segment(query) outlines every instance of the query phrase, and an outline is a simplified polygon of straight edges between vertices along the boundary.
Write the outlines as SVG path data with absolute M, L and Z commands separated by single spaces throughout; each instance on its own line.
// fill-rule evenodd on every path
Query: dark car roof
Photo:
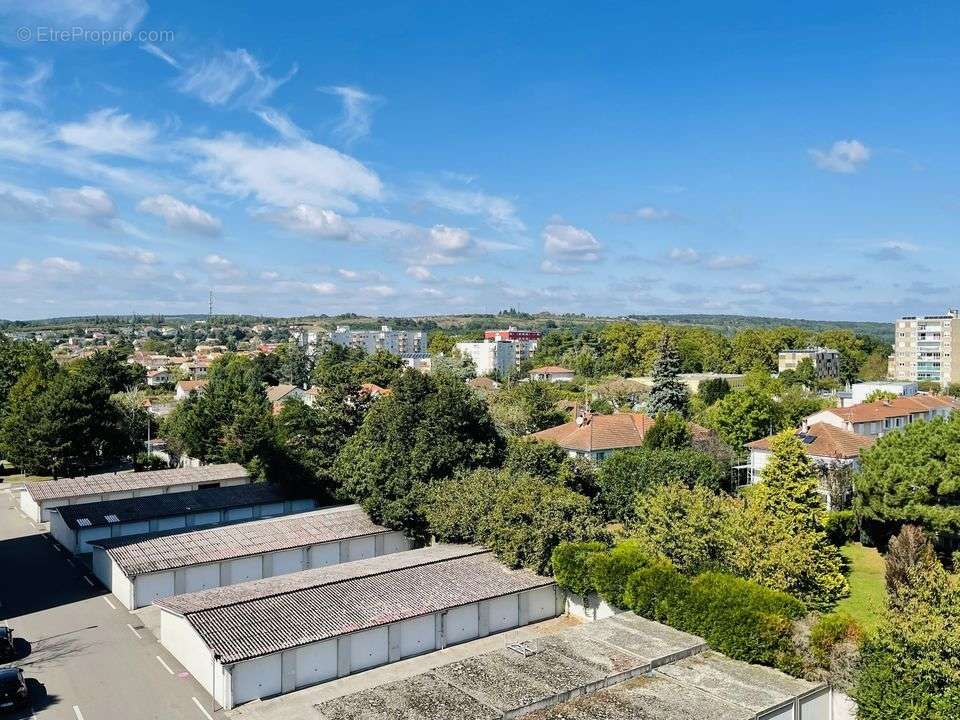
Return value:
M 6 626 L 0 625 L 0 636 L 4 636 L 10 634 L 10 630 L 11 629 Z
M 14 678 L 20 673 L 19 668 L 11 667 L 6 668 L 0 668 L 0 680 L 9 680 Z

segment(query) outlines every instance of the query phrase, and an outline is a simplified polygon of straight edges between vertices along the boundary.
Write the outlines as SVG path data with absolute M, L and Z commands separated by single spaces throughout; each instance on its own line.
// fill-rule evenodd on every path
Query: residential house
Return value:
M 153 387 L 164 385 L 171 383 L 173 379 L 172 373 L 167 368 L 160 368 L 155 370 L 148 370 L 146 374 L 146 381 L 148 386 Z
M 575 420 L 561 425 L 546 429 L 528 436 L 536 440 L 555 442 L 573 457 L 584 457 L 596 461 L 603 460 L 617 450 L 641 447 L 645 436 L 655 423 L 654 419 L 642 413 L 622 413 L 610 415 L 596 415 L 587 411 L 578 413 Z M 710 430 L 694 423 L 687 423 L 695 442 L 709 440 L 713 434 Z
M 825 423 L 861 435 L 871 437 L 879 437 L 893 430 L 904 428 L 912 422 L 949 416 L 960 404 L 952 398 L 942 396 L 918 395 L 860 404 L 848 407 L 830 408 L 815 413 L 805 419 L 805 425 L 809 427 L 818 423 Z
M 175 390 L 175 400 L 181 401 L 187 398 L 193 393 L 201 394 L 208 384 L 208 380 L 181 380 L 176 383 Z
M 533 380 L 540 380 L 552 382 L 569 382 L 573 380 L 575 376 L 575 371 L 558 366 L 544 366 L 529 371 L 529 377 Z

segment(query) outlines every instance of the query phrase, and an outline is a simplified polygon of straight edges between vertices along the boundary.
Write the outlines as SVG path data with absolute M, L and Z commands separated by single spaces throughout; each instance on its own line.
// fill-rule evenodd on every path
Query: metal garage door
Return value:
M 214 564 L 203 565 L 185 568 L 185 592 L 192 592 L 220 586 L 220 566 L 218 562 Z
M 238 520 L 249 519 L 253 517 L 253 507 L 240 507 L 238 508 L 231 508 L 227 509 L 225 516 L 227 520 Z
M 149 521 L 140 521 L 134 522 L 122 523 L 119 527 L 119 536 L 125 536 L 141 534 L 149 532 Z
M 170 572 L 154 573 L 139 576 L 135 578 L 136 607 L 144 607 L 158 599 L 175 595 L 174 584 L 174 572 Z
M 276 654 L 239 663 L 233 667 L 231 674 L 232 700 L 235 705 L 255 699 L 281 693 L 281 656 Z
M 376 553 L 375 538 L 371 536 L 367 537 L 355 538 L 347 541 L 347 560 L 350 561 L 364 559 L 374 557 Z
M 176 529 L 185 527 L 186 523 L 185 516 L 173 516 L 171 517 L 163 517 L 158 519 L 158 530 L 162 531 Z
M 494 599 L 489 602 L 489 631 L 493 633 L 516 627 L 519 622 L 519 612 L 518 595 L 510 595 L 508 596 Z
M 340 557 L 339 543 L 335 542 L 312 546 L 309 551 L 309 564 L 311 568 L 322 567 L 339 563 Z
M 760 720 L 795 720 L 794 707 L 794 702 L 789 702 L 791 703 L 759 715 Z
M 230 585 L 249 580 L 258 579 L 262 578 L 262 560 L 261 556 L 247 557 L 229 561 L 230 569 Z
M 431 614 L 423 617 L 406 620 L 400 623 L 401 657 L 408 657 L 426 652 L 435 649 L 436 644 L 435 633 L 435 616 Z
M 207 511 L 193 514 L 192 518 L 194 526 L 213 524 L 219 523 L 221 516 L 220 511 Z
M 305 646 L 296 650 L 296 687 L 300 688 L 334 678 L 337 674 L 337 640 L 332 640 Z
M 800 702 L 800 720 L 829 720 L 830 716 L 830 691 L 827 689 L 801 699 Z
M 413 546 L 409 539 L 404 536 L 402 532 L 388 533 L 384 538 L 384 554 L 388 554 L 402 551 L 410 549 Z
M 528 605 L 528 616 L 529 622 L 531 622 L 554 617 L 558 614 L 556 608 L 556 594 L 553 586 L 541 588 L 532 590 L 527 593 Z
M 313 509 L 315 505 L 314 501 L 309 499 L 301 499 L 291 501 L 291 512 L 304 512 Z
M 385 626 L 350 635 L 350 648 L 351 670 L 353 672 L 384 664 L 388 661 L 388 630 Z
M 111 537 L 111 531 L 110 527 L 94 527 L 96 528 L 81 529 L 78 534 L 79 553 L 91 553 L 93 549 L 88 542 Z
M 278 552 L 272 554 L 272 561 L 273 565 L 272 572 L 273 575 L 280 575 L 294 572 L 298 572 L 304 569 L 303 564 L 303 552 L 300 548 Z
M 445 620 L 445 643 L 449 645 L 477 638 L 479 631 L 479 624 L 478 607 L 476 603 L 451 609 L 447 612 Z
M 281 502 L 275 503 L 264 504 L 260 506 L 260 517 L 269 517 L 281 515 L 284 513 L 284 503 Z

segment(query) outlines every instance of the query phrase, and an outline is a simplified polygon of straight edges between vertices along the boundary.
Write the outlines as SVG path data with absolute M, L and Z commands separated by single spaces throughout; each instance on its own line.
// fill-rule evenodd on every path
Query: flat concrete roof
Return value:
M 472 720 L 520 716 L 542 720 L 752 720 L 756 714 L 821 687 L 789 677 L 778 671 L 735 661 L 707 650 L 703 640 L 628 612 L 527 643 L 528 656 L 506 647 L 458 662 L 449 663 L 419 675 L 330 700 L 316 706 L 321 720 L 447 720 L 454 717 Z
M 228 664 L 460 606 L 537 588 L 554 586 L 554 580 L 526 570 L 511 570 L 499 562 L 491 552 L 472 546 L 462 546 L 439 558 L 436 547 L 403 552 L 284 576 L 305 582 L 306 587 L 278 594 L 260 581 L 252 582 L 270 593 L 266 596 L 226 606 L 186 613 L 187 620 L 205 644 Z M 370 563 L 383 558 L 404 562 L 404 567 L 382 571 L 382 563 Z M 183 606 L 183 596 L 157 602 L 161 609 Z
M 249 477 L 248 471 L 239 464 L 230 463 L 197 467 L 169 469 L 153 471 L 111 473 L 31 483 L 27 483 L 27 491 L 35 501 L 97 495 L 102 493 L 199 483 L 214 482 Z
M 374 523 L 359 505 L 349 505 L 258 520 L 221 525 L 191 531 L 104 539 L 89 542 L 93 546 L 103 548 L 126 575 L 131 576 L 248 556 L 352 538 L 390 532 L 388 528 Z
M 263 483 L 246 484 L 184 492 L 167 493 L 65 506 L 52 508 L 50 512 L 59 513 L 67 526 L 75 530 L 92 527 L 106 526 L 120 522 L 134 522 L 143 520 L 266 503 L 284 501 L 287 497 L 280 486 Z

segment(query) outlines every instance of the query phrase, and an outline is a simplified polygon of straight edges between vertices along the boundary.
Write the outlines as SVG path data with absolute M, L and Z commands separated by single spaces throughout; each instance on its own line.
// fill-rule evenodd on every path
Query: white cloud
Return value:
M 264 280 L 270 281 L 279 279 L 280 274 L 274 271 L 262 271 L 259 277 Z
M 523 223 L 516 215 L 516 209 L 511 200 L 477 191 L 452 189 L 433 186 L 424 191 L 423 199 L 436 206 L 459 214 L 481 216 L 492 226 L 501 230 L 521 232 L 526 228 Z
M 699 253 L 695 250 L 691 248 L 672 248 L 668 254 L 668 259 L 678 262 L 692 264 L 699 262 L 700 258 Z
M 40 263 L 43 268 L 54 271 L 73 274 L 80 272 L 83 266 L 78 262 L 57 256 L 44 258 Z
M 128 114 L 121 113 L 115 108 L 105 108 L 89 114 L 83 122 L 65 124 L 60 126 L 58 133 L 60 141 L 76 146 L 96 154 L 123 155 L 143 158 L 151 152 L 151 144 L 157 133 L 156 129 L 151 123 L 134 121 Z
M 378 271 L 361 271 L 344 268 L 337 269 L 337 274 L 343 279 L 350 282 L 373 281 L 380 281 L 385 278 L 384 274 Z
M 740 283 L 736 287 L 739 292 L 746 294 L 761 294 L 767 292 L 768 288 L 765 284 L 754 282 Z
M 209 236 L 216 236 L 220 234 L 222 227 L 219 220 L 200 208 L 165 194 L 145 198 L 136 206 L 139 212 L 151 214 L 163 219 L 169 228 Z
M 338 96 L 342 102 L 343 108 L 342 118 L 335 128 L 335 132 L 348 146 L 370 133 L 373 106 L 380 99 L 358 88 L 347 86 L 334 86 L 321 89 L 325 92 Z
M 854 173 L 871 158 L 871 150 L 858 140 L 840 140 L 833 143 L 829 150 L 812 149 L 808 151 L 817 166 L 822 169 L 834 172 L 845 173 Z
M 707 268 L 720 270 L 747 267 L 755 264 L 757 260 L 753 257 L 744 255 L 734 256 L 719 255 L 711 258 L 707 261 Z
M 437 249 L 443 252 L 456 253 L 461 252 L 470 247 L 471 241 L 470 233 L 466 229 L 450 227 L 442 225 L 436 225 L 431 228 L 429 232 L 430 243 Z
M 159 263 L 159 256 L 154 252 L 143 248 L 128 246 L 101 244 L 94 244 L 90 247 L 99 251 L 108 258 L 126 262 L 131 262 L 143 265 L 153 265 Z
M 234 264 L 228 259 L 218 254 L 209 254 L 204 259 L 204 263 L 212 267 L 228 267 Z
M 310 289 L 317 294 L 326 295 L 330 295 L 337 292 L 337 287 L 335 284 L 328 282 L 318 282 L 310 285 Z
M 386 285 L 374 285 L 370 286 L 365 286 L 362 290 L 366 293 L 382 298 L 390 297 L 395 295 L 396 291 L 392 286 Z
M 919 252 L 920 247 L 912 242 L 890 240 L 878 244 L 864 252 L 866 256 L 873 259 L 883 261 L 899 261 L 904 259 L 910 254 Z
M 472 276 L 461 276 L 459 279 L 460 282 L 464 284 L 477 287 L 482 286 L 486 284 L 486 280 L 482 277 L 478 275 L 474 275 Z
M 260 62 L 251 54 L 243 48 L 231 51 L 225 51 L 217 56 L 205 59 L 184 72 L 178 83 L 178 89 L 185 94 L 192 95 L 213 106 L 223 106 L 229 103 L 250 107 L 257 107 L 272 95 L 278 87 L 290 80 L 298 69 L 294 65 L 285 77 L 274 78 L 266 74 Z
M 145 43 L 140 46 L 140 49 L 158 58 L 169 65 L 177 69 L 181 69 L 181 66 L 177 60 L 158 46 L 152 43 Z
M 299 127 L 284 113 L 273 108 L 263 107 L 254 111 L 257 116 L 266 124 L 273 129 L 284 138 L 290 140 L 302 140 L 305 136 L 305 132 Z
M 65 214 L 93 222 L 101 221 L 114 215 L 115 207 L 111 198 L 103 189 L 89 186 L 84 186 L 75 189 L 67 188 L 54 188 L 50 193 L 50 197 L 56 209 Z
M 30 3 L 19 0 L 0 0 L 0 14 L 9 16 L 17 21 L 29 19 L 46 22 L 52 27 L 62 30 L 68 30 L 75 26 L 80 26 L 87 30 L 133 30 L 148 12 L 149 7 L 146 0 L 34 0 Z
M 50 211 L 49 199 L 44 196 L 17 186 L 5 185 L 0 188 L 0 217 L 8 219 L 21 220 L 38 220 L 45 219 Z
M 379 177 L 357 160 L 326 146 L 306 141 L 290 144 L 254 144 L 236 135 L 227 134 L 214 139 L 195 139 L 186 144 L 187 149 L 199 156 L 192 170 L 221 192 L 238 196 L 254 195 L 264 203 L 284 207 L 292 207 L 303 204 L 354 212 L 358 209 L 354 198 L 375 200 L 381 196 L 382 186 Z
M 568 266 L 557 263 L 549 259 L 542 259 L 540 266 L 540 270 L 545 273 L 550 274 L 565 275 L 574 274 L 581 271 L 579 269 L 573 266 Z
M 39 107 L 43 104 L 42 93 L 43 87 L 52 74 L 53 65 L 49 62 L 34 62 L 32 69 L 21 77 L 17 77 L 10 71 L 7 63 L 0 62 L 0 103 L 4 104 L 13 101 Z
M 304 204 L 300 204 L 281 211 L 263 213 L 262 217 L 293 232 L 323 239 L 346 240 L 354 238 L 355 234 L 349 222 L 336 212 Z
M 589 231 L 567 224 L 555 223 L 546 226 L 542 233 L 544 252 L 549 256 L 566 260 L 582 262 L 593 262 L 600 259 L 601 245 L 597 239 Z
M 421 265 L 407 267 L 406 273 L 410 276 L 418 280 L 423 281 L 430 279 L 432 275 L 431 271 L 426 267 Z

